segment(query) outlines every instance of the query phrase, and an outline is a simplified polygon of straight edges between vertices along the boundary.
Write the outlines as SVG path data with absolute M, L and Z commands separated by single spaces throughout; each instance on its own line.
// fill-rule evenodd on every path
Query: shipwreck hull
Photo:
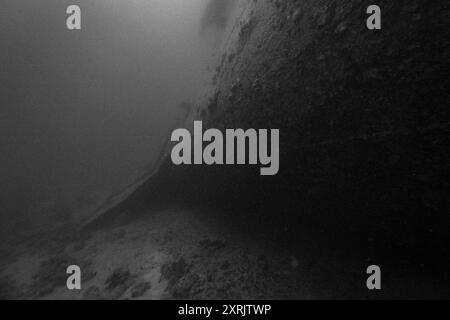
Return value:
M 182 206 L 205 211 L 222 219 L 226 226 L 264 235 L 269 239 L 286 243 L 294 250 L 301 242 L 321 240 L 324 246 L 384 255 L 424 257 L 448 257 L 450 219 L 448 215 L 449 147 L 448 82 L 443 65 L 449 42 L 444 36 L 446 20 L 442 0 L 431 5 L 421 1 L 378 1 L 383 10 L 383 30 L 374 32 L 367 30 L 365 23 L 367 2 L 355 1 L 344 4 L 338 1 L 271 1 L 257 1 L 244 16 L 216 71 L 209 104 L 200 106 L 198 118 L 212 128 L 264 128 L 280 130 L 280 172 L 274 177 L 260 176 L 258 168 L 246 166 L 174 166 L 169 157 L 154 175 L 123 202 L 101 215 L 90 227 L 124 222 L 150 214 L 159 207 Z

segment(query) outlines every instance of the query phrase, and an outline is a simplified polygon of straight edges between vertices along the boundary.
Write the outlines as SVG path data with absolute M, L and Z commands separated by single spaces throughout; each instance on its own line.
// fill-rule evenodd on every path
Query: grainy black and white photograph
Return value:
M 214 318 L 216 314 L 241 316 L 270 314 L 274 300 L 409 300 L 450 299 L 450 139 L 449 10 L 447 1 L 395 0 L 1 0 L 0 9 L 0 300 L 182 300 L 173 314 Z M 245 305 L 225 305 L 219 310 L 188 301 L 246 301 Z

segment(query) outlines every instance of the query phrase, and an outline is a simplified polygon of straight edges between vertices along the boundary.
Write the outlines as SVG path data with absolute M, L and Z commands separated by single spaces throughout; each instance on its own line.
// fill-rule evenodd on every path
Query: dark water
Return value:
M 194 100 L 204 78 L 207 59 L 211 55 L 210 43 L 203 41 L 199 34 L 202 16 L 207 2 L 203 0 L 185 1 L 181 0 L 169 1 L 81 1 L 82 31 L 70 31 L 66 29 L 66 9 L 71 3 L 67 1 L 44 0 L 39 2 L 6 0 L 1 3 L 0 54 L 1 61 L 0 84 L 0 168 L 1 184 L 0 203 L 2 208 L 0 218 L 2 227 L 14 225 L 21 221 L 27 224 L 41 217 L 74 210 L 81 206 L 94 204 L 131 181 L 151 164 L 159 154 L 161 145 L 169 129 L 175 125 L 184 111 L 179 105 Z

